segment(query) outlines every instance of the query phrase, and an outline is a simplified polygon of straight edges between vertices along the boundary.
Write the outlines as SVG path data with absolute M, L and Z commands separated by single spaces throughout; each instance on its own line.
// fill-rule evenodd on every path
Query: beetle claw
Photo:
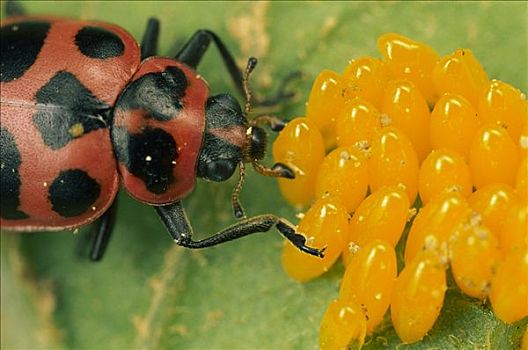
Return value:
M 279 173 L 279 177 L 287 178 L 289 179 L 293 179 L 295 178 L 295 174 L 291 168 L 290 168 L 286 165 L 282 163 L 278 162 L 273 165 L 272 170 Z

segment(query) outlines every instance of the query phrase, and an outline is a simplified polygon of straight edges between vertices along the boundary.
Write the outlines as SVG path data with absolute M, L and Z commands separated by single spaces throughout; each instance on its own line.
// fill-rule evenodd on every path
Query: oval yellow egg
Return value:
M 323 137 L 326 146 L 330 147 L 335 144 L 335 120 L 344 103 L 342 79 L 336 72 L 329 70 L 322 70 L 314 81 L 306 107 L 306 117 L 315 122 Z
M 513 141 L 504 128 L 494 124 L 486 124 L 478 130 L 473 139 L 469 155 L 469 165 L 474 185 L 478 189 L 488 184 L 495 183 L 504 183 L 513 186 L 519 163 L 518 151 Z
M 515 196 L 513 188 L 507 184 L 495 183 L 487 185 L 472 193 L 468 199 L 468 202 L 472 209 L 481 216 L 482 223 L 496 234 L 500 233 L 507 213 Z
M 432 80 L 436 90 L 440 96 L 446 93 L 457 94 L 461 95 L 467 99 L 475 109 L 478 105 L 478 97 L 481 90 L 487 85 L 489 80 L 487 74 L 474 56 L 470 49 L 458 49 L 453 53 L 441 58 L 436 64 L 432 72 Z
M 381 240 L 373 240 L 362 247 L 353 256 L 350 263 L 347 267 L 342 279 L 340 291 L 340 299 L 345 300 L 353 300 L 362 306 L 367 317 L 367 332 L 371 333 L 375 327 L 381 323 L 389 306 L 397 273 L 397 266 L 396 255 L 393 246 L 386 242 Z
M 407 238 L 404 255 L 405 264 L 409 264 L 414 258 L 419 251 L 433 248 L 438 250 L 447 252 L 447 243 L 453 234 L 458 230 L 460 225 L 467 220 L 471 212 L 466 200 L 459 192 L 452 192 L 446 191 L 435 197 L 426 205 L 422 207 L 415 218 Z
M 384 88 L 388 78 L 387 71 L 384 62 L 376 58 L 370 57 L 364 57 L 350 61 L 344 72 L 342 78 L 344 89 L 345 87 L 344 93 L 347 99 L 352 99 L 356 97 L 359 97 L 371 103 L 377 108 L 381 108 L 381 102 Z
M 368 187 L 368 170 L 366 161 L 357 148 L 353 146 L 341 147 L 337 148 L 327 155 L 319 167 L 315 190 L 317 199 L 329 195 L 339 197 L 349 212 L 353 212 L 366 195 Z
M 436 102 L 438 95 L 432 82 L 432 71 L 436 63 L 440 58 L 436 51 L 428 45 L 395 33 L 388 33 L 382 35 L 378 38 L 377 45 L 386 63 L 388 72 L 391 79 L 406 79 L 413 82 L 431 105 Z
M 498 240 L 494 233 L 486 227 L 478 223 L 466 222 L 456 236 L 451 242 L 450 247 L 450 258 L 452 273 L 456 283 L 463 292 L 470 296 L 484 300 L 489 292 L 491 280 L 500 256 L 498 244 Z
M 431 114 L 430 127 L 430 140 L 433 149 L 439 149 L 444 148 L 451 149 L 459 153 L 467 161 L 472 140 L 474 135 L 479 127 L 480 123 L 476 110 L 467 99 L 460 95 L 452 94 L 444 94 L 435 105 Z
M 522 130 L 528 122 L 528 102 L 526 99 L 526 95 L 519 90 L 508 84 L 498 80 L 491 80 L 479 95 L 478 108 L 479 118 L 485 123 L 495 123 L 505 128 L 513 140 L 518 140 Z
M 412 82 L 404 80 L 394 80 L 387 83 L 383 99 L 382 110 L 383 115 L 387 119 L 386 123 L 397 128 L 407 136 L 411 142 L 420 163 L 427 155 L 431 149 L 429 137 L 430 119 L 430 112 L 426 101 L 419 91 Z
M 392 127 L 387 127 L 381 129 L 373 139 L 370 157 L 368 161 L 369 177 L 370 188 L 373 192 L 383 186 L 390 185 L 397 185 L 402 184 L 405 188 L 411 203 L 413 203 L 416 197 L 418 181 L 418 159 L 410 140 L 399 129 Z
M 419 181 L 418 186 L 420 197 L 424 204 L 428 203 L 431 199 L 446 190 L 459 191 L 464 197 L 468 197 L 472 191 L 472 182 L 469 168 L 462 157 L 454 151 L 447 149 L 439 149 L 431 152 L 426 159 L 422 162 L 419 173 Z
M 445 267 L 441 261 L 437 253 L 432 251 L 420 251 L 410 263 L 406 265 L 398 277 L 395 284 L 391 304 L 391 319 L 396 332 L 403 343 L 413 343 L 422 339 L 433 326 L 440 313 L 443 304 L 446 288 L 447 290 Z
M 359 350 L 363 345 L 366 333 L 366 318 L 360 306 L 355 302 L 351 300 L 346 300 L 336 299 L 330 303 L 325 313 L 321 322 L 319 336 L 319 350 L 340 350 L 344 349 Z
M 321 249 L 326 247 L 323 258 L 316 257 L 305 253 L 301 251 L 288 241 L 284 241 L 284 246 L 282 258 L 282 263 L 285 270 L 289 276 L 298 281 L 305 282 L 318 276 L 327 271 L 336 261 L 344 248 L 346 236 L 348 235 L 348 215 L 345 208 L 339 199 L 330 197 L 325 197 L 316 201 L 304 215 L 296 230 L 306 236 L 306 245 L 316 248 Z
M 294 171 L 295 179 L 289 179 L 279 178 L 278 180 L 280 189 L 283 195 L 290 204 L 299 207 L 307 206 L 313 199 L 315 192 L 315 183 L 319 166 L 325 156 L 325 151 L 322 137 L 314 122 L 306 118 L 295 118 L 286 125 L 273 144 L 273 157 L 276 162 L 280 162 L 288 166 Z
M 358 97 L 347 102 L 337 117 L 336 122 L 336 140 L 338 146 L 346 146 L 357 145 L 361 146 L 362 142 L 368 148 L 372 142 L 372 139 L 376 133 L 381 128 L 381 124 L 380 120 L 381 116 L 377 109 L 370 102 Z
M 490 299 L 492 308 L 496 316 L 503 321 L 507 323 L 512 323 L 522 319 L 528 316 L 528 249 L 523 251 L 515 251 L 510 254 L 505 255 L 499 263 L 497 270 L 492 279 L 490 293 Z
M 410 204 L 408 197 L 404 189 L 400 186 L 383 186 L 371 194 L 362 202 L 354 213 L 349 223 L 349 235 L 346 240 L 352 244 L 362 247 L 374 240 L 384 240 L 394 247 L 396 246 L 402 234 L 410 212 L 409 208 Z M 342 255 L 347 266 L 350 256 L 350 251 L 346 248 Z

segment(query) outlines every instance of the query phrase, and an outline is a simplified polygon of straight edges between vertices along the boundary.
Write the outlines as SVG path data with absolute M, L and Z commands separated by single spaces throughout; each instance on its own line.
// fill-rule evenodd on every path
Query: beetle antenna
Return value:
M 255 68 L 258 62 L 255 57 L 250 57 L 247 64 L 243 80 L 243 89 L 246 97 L 245 110 L 246 117 L 248 116 L 251 109 L 251 103 L 252 95 L 251 91 L 249 87 L 249 79 L 250 75 Z M 260 115 L 250 121 L 248 125 L 253 126 L 269 125 L 272 131 L 279 131 L 283 129 L 286 124 L 283 120 L 276 116 L 270 115 Z
M 251 157 L 249 149 L 251 144 L 251 126 L 246 133 L 247 141 L 248 146 L 243 149 L 243 159 L 239 164 L 239 179 L 232 193 L 232 204 L 234 215 L 238 219 L 246 217 L 245 211 L 239 200 L 240 193 L 244 184 L 245 174 L 245 168 L 244 161 L 250 162 Z M 244 72 L 243 81 L 243 89 L 246 99 L 244 109 L 244 113 L 247 118 L 251 109 L 251 102 L 252 94 L 249 85 L 249 79 L 251 74 L 259 61 L 254 57 L 249 57 L 246 68 Z
M 234 213 L 235 218 L 240 219 L 246 217 L 244 208 L 242 206 L 239 200 L 239 196 L 244 183 L 245 173 L 245 166 L 243 162 L 240 162 L 239 167 L 239 179 L 236 185 L 232 194 L 232 205 Z
M 249 87 L 249 79 L 251 74 L 255 68 L 258 62 L 257 58 L 251 56 L 248 60 L 243 79 L 243 88 L 246 100 L 245 105 L 244 111 L 246 115 L 246 117 L 248 116 L 251 109 L 251 101 L 252 95 L 251 91 Z
M 244 218 L 246 215 L 243 207 L 240 202 L 239 197 L 244 183 L 245 173 L 245 169 L 244 160 L 247 160 L 249 157 L 249 147 L 245 147 L 243 151 L 243 160 L 239 164 L 239 179 L 233 191 L 232 196 L 232 204 L 234 215 L 237 219 Z M 243 89 L 245 96 L 246 100 L 244 110 L 245 115 L 246 119 L 251 109 L 251 99 L 252 95 L 249 86 L 249 79 L 251 74 L 257 65 L 258 61 L 255 57 L 250 57 L 248 60 L 243 79 Z M 250 144 L 251 133 L 246 133 L 248 145 Z M 247 129 L 250 130 L 251 128 Z
M 264 166 L 258 162 L 263 156 L 263 154 L 257 155 L 252 150 L 252 137 L 254 137 L 253 128 L 262 125 L 269 125 L 273 131 L 280 131 L 285 125 L 284 121 L 275 116 L 267 115 L 262 115 L 249 122 L 249 127 L 246 132 L 247 140 L 247 146 L 244 150 L 243 159 L 239 166 L 240 174 L 239 180 L 232 194 L 232 203 L 234 214 L 236 218 L 241 218 L 245 217 L 245 212 L 239 200 L 239 196 L 243 186 L 245 173 L 245 169 L 244 162 L 251 162 L 255 170 L 262 175 L 273 177 L 280 177 L 292 179 L 295 177 L 294 172 L 287 166 L 281 163 L 276 163 L 270 168 Z M 249 57 L 247 65 L 244 73 L 243 84 L 243 88 L 246 99 L 244 112 L 247 118 L 251 109 L 251 101 L 252 95 L 249 86 L 249 79 L 258 62 L 255 57 Z
M 248 159 L 247 155 L 243 158 L 250 162 L 251 162 L 255 170 L 262 175 L 273 177 L 280 177 L 293 179 L 295 176 L 293 171 L 287 166 L 281 163 L 277 163 L 271 168 L 266 167 L 259 163 L 259 158 Z M 280 131 L 285 126 L 285 122 L 276 116 L 266 115 L 262 115 L 249 122 L 250 127 L 247 133 L 249 139 L 253 133 L 250 130 L 255 126 L 264 125 L 269 125 L 273 131 Z M 255 57 L 249 57 L 244 75 L 243 84 L 244 92 L 246 96 L 245 111 L 246 117 L 249 113 L 251 108 L 251 99 L 252 95 L 249 86 L 249 79 L 250 75 L 255 68 L 258 62 Z M 233 205 L 235 212 L 235 217 L 237 214 L 237 208 L 242 209 L 238 201 L 238 195 L 241 189 L 243 181 L 243 169 L 241 166 L 241 177 L 233 195 Z
M 247 65 L 244 73 L 243 82 L 243 88 L 246 100 L 245 105 L 244 112 L 247 118 L 251 109 L 251 103 L 252 95 L 251 91 L 249 87 L 249 79 L 251 74 L 257 65 L 258 61 L 255 57 L 249 57 Z M 248 125 L 253 126 L 269 125 L 272 131 L 281 131 L 286 125 L 285 121 L 280 118 L 276 116 L 270 115 L 260 115 L 250 121 Z

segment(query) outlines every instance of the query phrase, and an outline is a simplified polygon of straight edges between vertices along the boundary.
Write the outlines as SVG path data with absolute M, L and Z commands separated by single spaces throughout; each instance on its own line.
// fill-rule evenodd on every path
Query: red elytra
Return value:
M 19 231 L 52 230 L 76 227 L 92 221 L 105 212 L 115 198 L 119 182 L 115 159 L 110 140 L 110 132 L 108 128 L 101 128 L 74 139 L 62 148 L 55 150 L 46 145 L 33 121 L 33 117 L 37 109 L 36 93 L 59 71 L 69 71 L 98 99 L 111 107 L 140 64 L 140 55 L 139 46 L 130 34 L 120 27 L 108 23 L 52 19 L 46 39 L 35 61 L 19 78 L 7 82 L 1 81 L 1 128 L 14 136 L 21 158 L 19 170 L 20 178 L 20 204 L 17 209 L 27 214 L 27 218 L 15 220 L 11 220 L 2 216 L 1 221 L 2 228 Z M 99 197 L 93 202 L 88 211 L 73 217 L 63 217 L 53 210 L 49 199 L 48 188 L 63 169 L 83 169 L 98 182 L 101 188 Z M 74 42 L 74 38 L 79 29 L 86 26 L 97 26 L 109 30 L 120 38 L 124 45 L 123 56 L 102 60 L 88 57 L 79 52 Z M 2 22 L 2 27 L 29 20 L 25 18 L 16 18 Z M 113 84 L 107 84 L 110 78 Z
M 146 126 L 161 128 L 166 131 L 175 139 L 178 146 L 177 152 L 181 155 L 175 161 L 173 173 L 177 181 L 171 185 L 167 191 L 161 194 L 156 194 L 149 191 L 142 180 L 130 173 L 125 165 L 120 162 L 119 167 L 124 186 L 132 196 L 138 200 L 151 204 L 165 204 L 181 199 L 191 192 L 196 182 L 196 163 L 198 158 L 205 126 L 205 103 L 208 97 L 208 88 L 204 80 L 192 69 L 171 59 L 154 57 L 147 59 L 142 63 L 139 69 L 131 80 L 135 81 L 149 73 L 165 71 L 167 67 L 177 67 L 184 72 L 188 83 L 187 92 L 183 99 L 183 103 L 186 107 L 184 111 L 179 113 L 170 124 L 154 119 L 145 118 L 141 110 L 122 110 L 117 107 L 114 116 L 114 126 L 125 126 L 130 133 L 136 133 Z

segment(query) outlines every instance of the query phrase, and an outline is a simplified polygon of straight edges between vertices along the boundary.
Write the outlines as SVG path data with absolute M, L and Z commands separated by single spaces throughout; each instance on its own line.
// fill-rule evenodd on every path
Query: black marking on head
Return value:
M 0 216 L 3 218 L 12 220 L 28 218 L 28 215 L 18 209 L 21 200 L 19 199 L 21 182 L 19 172 L 19 167 L 21 163 L 21 159 L 19 151 L 17 148 L 13 135 L 4 128 L 0 128 L 0 192 L 1 196 L 0 205 Z
M 237 125 L 247 125 L 247 121 L 237 100 L 228 94 L 219 94 L 208 98 L 206 105 L 206 129 L 213 129 L 224 128 Z
M 127 110 L 134 109 L 142 109 L 148 112 L 146 117 L 151 117 L 160 121 L 167 121 L 172 119 L 178 115 L 184 107 L 183 100 L 189 83 L 183 71 L 176 67 L 167 67 L 165 71 L 161 72 L 147 74 L 129 84 L 119 99 L 116 108 Z
M 110 107 L 98 99 L 72 74 L 65 71 L 60 71 L 53 78 L 36 93 L 37 111 L 33 118 L 34 123 L 39 130 L 46 145 L 55 150 L 65 146 L 70 141 L 94 130 L 109 127 Z
M 75 42 L 81 53 L 91 58 L 102 59 L 117 57 L 122 55 L 124 51 L 124 44 L 118 35 L 106 29 L 100 27 L 86 26 L 79 30 L 79 31 L 75 37 Z
M 153 193 L 157 194 L 161 194 L 166 192 L 171 184 L 175 181 L 173 171 L 178 154 L 176 142 L 170 134 L 159 128 L 153 128 L 147 127 L 141 133 L 135 134 L 130 134 L 123 128 L 115 126 L 112 130 L 112 136 L 114 147 L 118 160 L 124 164 L 130 173 L 143 180 L 148 190 Z
M 242 159 L 241 149 L 237 146 L 230 143 L 206 131 L 201 149 L 199 159 L 197 175 L 202 178 L 213 181 L 220 182 L 229 179 Z
M 206 130 L 200 153 L 197 175 L 203 179 L 219 182 L 229 179 L 242 159 L 242 151 L 240 147 L 212 134 L 209 130 L 229 129 L 235 126 L 247 126 L 247 121 L 243 113 L 237 100 L 227 94 L 220 94 L 218 95 L 209 97 L 206 104 Z
M 21 22 L 3 26 L 1 27 L 0 44 L 1 48 L 0 71 L 0 82 L 8 82 L 20 78 L 33 65 L 36 60 L 38 55 L 44 44 L 45 39 L 51 26 L 49 22 L 34 21 L 29 22 Z
M 74 217 L 82 214 L 91 209 L 92 206 L 100 195 L 100 186 L 95 179 L 91 177 L 84 171 L 80 169 L 69 169 L 71 170 L 61 171 L 58 177 L 54 179 L 48 190 L 48 197 L 52 205 L 52 209 L 60 215 L 64 217 Z

